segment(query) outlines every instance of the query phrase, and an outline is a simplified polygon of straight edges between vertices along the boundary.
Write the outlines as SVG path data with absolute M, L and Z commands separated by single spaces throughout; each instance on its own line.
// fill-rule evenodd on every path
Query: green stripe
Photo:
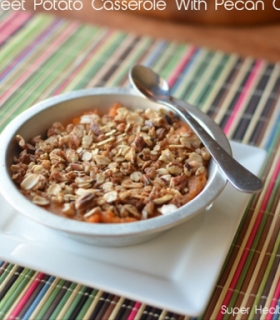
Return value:
M 251 211 L 252 205 L 258 195 L 253 195 L 255 196 L 251 196 L 249 202 L 245 211 L 243 215 L 237 231 L 233 240 L 232 245 L 228 254 L 222 270 L 221 275 L 226 267 L 226 266 L 240 235 L 240 233 L 244 226 L 244 224 L 247 218 Z M 267 169 L 267 167 L 271 161 L 271 157 L 273 157 L 275 153 L 275 149 L 277 146 L 280 134 L 280 126 L 279 128 L 279 132 L 275 134 L 274 138 L 271 143 L 270 148 L 268 151 L 268 153 L 264 163 L 262 167 L 262 171 L 260 175 L 260 177 L 262 177 Z M 279 186 L 279 180 L 278 182 L 276 181 L 277 185 L 275 185 L 268 203 L 267 209 L 265 211 L 271 210 L 274 204 L 274 201 L 277 201 L 276 197 L 277 193 L 277 189 Z M 262 236 L 261 231 L 259 234 L 258 232 L 258 237 Z
M 24 63 L 25 67 L 21 69 L 19 68 L 15 68 L 6 76 L 5 81 L 5 85 L 6 86 L 2 85 L 2 90 L 6 88 L 10 88 L 17 80 L 19 78 L 26 73 L 26 70 L 28 70 L 30 66 L 31 68 L 35 61 L 39 59 L 44 51 L 44 47 L 39 46 L 35 48 L 37 49 L 33 49 L 27 57 L 21 61 L 20 60 L 20 64 Z M 49 47 L 55 39 L 58 36 L 54 33 L 50 33 L 47 38 L 45 38 L 44 46 Z M 65 29 L 65 25 L 62 25 L 58 28 L 57 28 L 56 32 L 61 32 Z
M 184 100 L 188 101 L 186 96 L 185 98 L 185 93 L 188 88 L 188 87 L 192 85 L 195 78 L 198 77 L 205 68 L 205 60 L 209 60 L 209 52 L 203 51 L 201 50 L 198 54 L 197 58 L 196 59 L 188 71 L 188 72 L 184 77 L 181 82 L 176 91 L 176 97 L 178 96 L 179 98 Z M 191 94 L 192 90 L 191 92 L 188 94 Z
M 210 52 L 206 55 L 206 56 L 204 60 L 201 60 L 199 61 L 200 63 L 196 65 L 195 69 L 192 70 L 193 74 L 194 77 L 203 76 L 204 73 L 206 72 L 207 68 L 210 64 L 210 58 L 211 60 L 214 56 L 214 53 Z M 189 98 L 185 100 L 191 103 L 192 103 L 190 97 L 192 94 L 196 89 L 196 85 L 194 85 L 188 93 L 187 96 L 189 96 Z M 198 101 L 202 96 L 203 92 L 202 90 L 199 90 L 197 96 Z M 189 81 L 190 85 L 194 82 Z M 199 85 L 199 83 L 196 84 Z M 205 60 L 206 58 L 206 62 Z M 208 60 L 209 58 L 209 62 Z M 202 86 L 201 87 L 202 89 Z
M 54 311 L 50 317 L 50 319 L 48 320 L 55 320 L 59 319 L 57 317 L 58 315 L 61 311 L 64 306 L 67 302 L 67 301 L 75 289 L 77 285 L 77 284 L 72 282 L 70 286 L 66 291 L 66 292 L 59 303 Z
M 79 73 L 74 82 L 68 85 L 67 90 L 76 90 L 80 89 L 85 88 L 87 83 L 93 78 L 95 74 L 105 63 L 110 61 L 110 57 L 114 51 L 120 44 L 124 40 L 126 36 L 124 33 L 119 32 L 111 34 L 108 39 L 98 50 L 94 55 L 92 59 L 88 61 L 88 62 Z
M 106 80 L 105 86 L 113 86 L 121 84 L 127 79 L 127 73 L 131 65 L 145 57 L 149 58 L 149 48 L 154 40 L 148 37 L 141 37 L 125 58 L 121 59 L 114 54 L 117 49 L 134 38 L 122 32 L 111 31 L 110 35 L 103 43 L 99 42 L 102 37 L 109 32 L 108 29 L 79 24 L 76 30 L 64 40 L 62 44 L 56 45 L 55 50 L 37 69 L 33 71 L 26 80 L 0 108 L 0 128 L 2 129 L 6 123 L 16 115 L 36 102 L 52 95 L 65 80 L 71 79 L 62 91 L 84 88 L 93 78 L 98 84 L 104 79 L 98 74 L 105 70 L 111 70 L 110 78 Z M 214 90 L 222 86 L 222 79 L 225 66 L 229 67 L 229 60 L 232 56 L 200 49 L 187 72 L 178 79 L 175 95 L 201 107 L 210 105 L 209 100 L 214 98 Z M 34 44 L 35 39 L 54 21 L 50 16 L 36 15 L 30 21 L 5 43 L 0 54 L 3 70 L 30 45 Z M 1 92 L 14 85 L 15 81 L 24 74 L 28 68 L 34 67 L 34 62 L 45 50 L 49 50 L 54 40 L 65 30 L 72 26 L 70 21 L 61 20 L 61 26 L 49 33 L 40 46 L 31 49 L 28 57 L 18 64 L 1 85 Z M 233 307 L 238 296 L 253 260 L 254 254 L 265 226 L 269 223 L 268 217 L 269 213 L 274 207 L 279 186 L 279 180 L 275 185 L 271 196 L 250 250 L 243 269 L 230 301 L 228 308 Z M 179 64 L 189 49 L 189 45 L 169 42 L 152 67 L 167 79 Z M 51 316 L 51 320 L 56 320 L 73 293 L 74 300 L 69 310 L 65 311 L 65 319 L 70 318 L 80 302 L 87 287 L 83 286 L 78 294 L 72 291 L 78 286 L 72 283 L 59 302 Z M 23 278 L 32 270 L 25 269 L 7 293 L 0 305 L 6 307 L 5 312 L 9 310 L 22 290 L 29 284 L 30 278 Z M 43 306 L 37 309 L 39 313 L 37 319 L 42 318 L 46 313 L 59 293 L 64 280 L 60 280 L 59 284 L 54 285 L 48 292 L 49 296 Z M 258 289 L 258 293 L 254 304 L 258 303 L 269 278 L 275 258 L 280 239 L 278 237 L 263 280 Z M 85 302 L 77 317 L 82 320 L 99 290 L 94 290 Z M 277 145 L 277 137 L 280 133 L 278 128 L 269 147 L 266 168 L 270 163 Z M 250 211 L 254 205 L 255 197 L 252 197 L 239 227 L 238 232 L 243 231 L 245 218 L 250 218 Z M 13 265 L 9 264 L 0 278 L 0 284 L 10 275 Z M 241 79 L 231 91 L 239 90 Z M 0 13 L 0 19 L 4 19 L 8 13 Z M 228 106 L 223 106 L 222 110 L 226 115 Z M 232 253 L 232 246 L 225 264 Z M 235 244 L 239 236 L 238 233 L 234 240 Z M 188 93 L 184 95 L 186 89 L 191 89 Z M 84 65 L 80 64 L 86 61 Z
M 275 154 L 275 150 L 277 150 L 279 142 L 278 142 L 280 135 L 280 123 L 278 123 L 276 127 L 275 134 L 273 135 L 273 139 L 271 141 L 268 147 L 267 151 L 269 155 L 273 155 Z M 269 134 L 267 137 L 268 141 L 269 139 L 270 141 L 271 137 Z M 265 142 L 265 146 L 267 143 L 268 142 Z M 269 158 L 269 156 L 267 160 L 268 162 Z
M 189 83 L 189 87 L 191 86 L 191 90 L 184 95 L 184 100 L 190 102 L 188 103 L 194 104 L 195 101 L 194 100 L 192 97 L 193 92 L 195 91 L 197 87 L 201 87 L 201 80 L 206 73 L 209 67 L 210 66 L 215 55 L 213 52 L 208 52 L 205 58 L 201 63 L 197 69 L 195 74 L 194 75 L 194 79 Z M 190 88 L 187 87 L 185 87 L 185 91 L 186 91 Z
M 230 301 L 228 308 L 230 308 L 234 306 L 242 287 L 244 281 L 248 273 L 251 264 L 255 254 L 256 254 L 256 250 L 260 240 L 263 234 L 263 231 L 270 215 L 270 213 L 265 213 L 260 223 L 260 225 L 256 234 L 254 240 L 250 249 L 240 276 L 237 283 Z M 270 212 L 273 207 L 276 197 L 278 188 L 280 184 L 280 181 L 278 181 L 278 184 L 275 184 L 267 205 L 268 206 L 264 209 L 265 211 L 266 212 Z M 224 319 L 228 319 L 230 315 L 226 315 Z M 274 260 L 273 258 L 272 260 L 272 255 L 270 260 L 272 264 Z M 267 267 L 266 272 L 267 273 L 268 272 L 268 268 Z
M 43 319 L 44 315 L 48 310 L 51 306 L 51 305 L 61 289 L 65 282 L 65 280 L 61 279 L 60 279 L 57 285 L 53 289 L 53 285 L 51 285 L 46 294 L 47 294 L 49 290 L 52 290 L 50 295 L 46 301 L 44 303 L 41 308 L 39 313 L 37 314 L 36 319 Z
M 177 49 L 177 45 L 173 42 L 169 42 L 171 43 L 168 43 L 165 49 L 161 54 L 153 66 L 152 65 L 153 70 L 154 70 L 162 75 L 162 74 L 161 70 L 165 67 L 164 66 Z
M 43 65 L 32 74 L 22 87 L 20 91 L 9 99 L 1 110 L 0 114 L 1 119 L 0 124 L 2 129 L 7 123 L 7 113 L 13 118 L 17 114 L 18 114 L 35 103 L 36 99 L 40 97 L 41 92 L 45 90 L 55 81 L 57 77 L 76 57 L 74 53 L 78 53 L 79 46 L 76 52 L 73 47 L 73 55 L 69 56 L 65 56 L 62 51 L 57 51 L 47 59 Z M 72 48 L 71 38 L 68 38 L 61 46 L 62 49 Z M 86 45 L 86 39 L 80 38 L 80 40 L 77 39 L 77 44 L 80 45 Z M 76 37 L 83 31 L 81 30 L 77 30 Z M 2 113 L 5 115 L 1 116 L 1 114 Z
M 114 79 L 110 80 L 111 78 L 107 81 L 107 86 L 115 86 L 120 83 L 122 79 L 127 78 L 127 75 L 131 66 L 135 64 L 138 59 L 142 56 L 145 50 L 149 47 L 151 43 L 151 39 L 147 37 L 145 37 L 140 40 L 140 41 L 124 60 L 122 64 L 120 66 L 116 71 L 117 75 L 112 78 Z
M 272 252 L 263 278 L 258 291 L 254 302 L 253 305 L 258 306 L 264 289 L 267 283 L 267 281 L 273 265 L 273 263 L 277 254 L 280 244 L 280 233 L 279 233 Z M 255 311 L 253 307 L 249 316 L 250 319 L 254 317 L 255 313 Z
M 184 95 L 184 91 L 185 91 L 189 83 L 191 83 L 193 78 L 196 74 L 197 73 L 201 63 L 203 62 L 207 55 L 207 52 L 203 50 L 199 50 L 199 52 L 197 53 L 195 58 L 192 64 L 189 68 L 188 72 L 180 79 L 180 83 L 176 89 L 175 93 L 174 91 L 174 96 L 179 97 L 177 98 L 183 99 Z
M 86 301 L 86 302 L 79 313 L 77 317 L 77 319 L 84 319 L 84 317 L 86 313 L 91 305 L 96 296 L 99 291 L 95 289 L 89 296 L 87 300 Z
M 0 21 L 4 21 L 7 16 L 11 14 L 10 13 L 9 11 L 0 10 Z
M 73 63 L 68 67 L 66 72 L 64 72 L 63 77 L 57 77 L 57 80 L 55 84 L 47 92 L 47 96 L 52 96 L 59 86 L 63 84 L 72 74 L 75 74 L 75 78 L 79 76 L 79 73 L 76 73 L 76 69 L 80 69 L 80 66 L 83 62 L 85 60 L 92 54 L 91 51 L 95 49 L 95 48 L 98 44 L 105 34 L 104 30 L 99 30 L 98 27 L 95 31 L 87 35 L 88 39 L 85 39 L 87 46 L 83 48 L 83 52 L 78 55 L 81 59 L 78 64 Z M 68 86 L 71 85 L 72 81 L 71 81 L 62 89 L 61 93 L 69 91 L 69 90 Z
M 40 35 L 54 19 L 49 16 L 36 16 L 26 24 L 15 36 L 11 38 L 5 46 L 1 49 L 0 54 L 0 60 L 2 65 L 0 68 L 0 72 L 5 69 L 8 64 L 12 60 L 22 52 L 27 47 L 34 42 L 34 39 Z
M 174 53 L 170 58 L 164 67 L 164 68 L 161 73 L 161 75 L 162 77 L 167 79 L 174 70 L 178 63 L 186 52 L 189 50 L 190 46 L 189 45 L 185 45 L 181 44 L 177 46 L 175 51 Z
M 228 59 L 225 65 L 223 65 L 223 69 L 222 69 L 220 74 L 219 75 L 215 80 L 213 84 L 211 84 L 211 91 L 207 97 L 207 98 L 203 103 L 201 110 L 204 112 L 206 112 L 212 108 L 213 108 L 213 104 L 216 98 L 223 89 L 225 83 L 227 79 L 235 65 L 237 60 L 238 59 L 236 55 L 228 55 Z M 214 106 L 215 108 L 218 106 Z
M 3 283 L 8 276 L 15 265 L 13 264 L 9 264 L 4 270 L 2 274 L 1 273 L 0 282 L 0 286 Z M 0 288 L 1 290 L 1 286 Z
M 78 293 L 77 294 L 72 302 L 70 307 L 67 311 L 64 316 L 65 319 L 69 319 L 70 318 L 72 313 L 75 309 L 78 304 L 84 293 L 87 288 L 86 286 L 82 286 Z
M 7 293 L 0 303 L 0 309 L 3 315 L 4 314 L 5 314 L 13 304 L 14 302 L 21 293 L 23 291 L 33 275 L 34 275 L 35 271 L 25 268 L 18 277 L 17 279 Z
M 218 59 L 216 67 L 205 81 L 205 85 L 202 85 L 199 94 L 195 100 L 193 102 L 195 106 L 199 106 L 201 110 L 208 97 L 211 93 L 215 84 L 215 81 L 217 81 L 222 73 L 224 69 L 224 65 L 228 62 L 229 58 L 229 56 L 221 55 L 219 61 Z

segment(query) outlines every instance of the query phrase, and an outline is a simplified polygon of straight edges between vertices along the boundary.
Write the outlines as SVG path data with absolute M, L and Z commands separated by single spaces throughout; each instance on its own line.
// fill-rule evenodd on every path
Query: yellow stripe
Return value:
M 139 55 L 143 51 L 150 41 L 149 38 L 145 37 L 139 41 L 133 49 L 128 53 L 130 54 L 126 56 L 125 60 L 122 60 L 117 69 L 115 70 L 114 74 L 110 77 L 106 83 L 106 86 L 110 87 L 111 86 L 115 86 L 119 77 L 123 74 L 124 74 L 124 70 L 129 70 L 129 68 Z
M 47 90 L 46 90 L 40 95 L 38 100 L 42 100 L 50 96 L 54 90 L 58 88 L 61 83 L 62 83 L 70 77 L 75 71 L 75 70 L 79 64 L 90 52 L 95 46 L 97 41 L 104 35 L 101 31 L 99 31 L 97 37 L 95 37 L 91 40 L 90 45 L 83 49 L 84 50 L 80 53 L 78 57 L 76 57 L 74 61 L 67 66 L 62 72 L 58 72 L 57 76 L 55 80 Z M 68 86 L 64 87 L 61 93 L 65 92 L 67 91 L 67 87 Z
M 236 55 L 231 55 L 226 65 L 223 70 L 218 79 L 215 79 L 215 81 L 210 93 L 201 110 L 204 112 L 205 112 L 209 109 L 210 109 L 214 100 L 223 86 L 229 73 L 231 72 L 238 58 Z
M 133 39 L 135 39 L 135 36 L 129 34 L 122 43 L 122 45 L 118 47 L 116 51 L 114 53 L 114 59 L 108 59 L 107 63 L 103 64 L 102 66 L 97 72 L 92 79 L 87 85 L 86 87 L 92 87 L 96 86 L 103 77 L 116 61 L 118 61 L 121 55 L 131 44 Z
M 5 79 L 5 81 L 0 85 L 0 89 L 5 83 L 5 87 L 8 88 L 12 86 L 15 81 L 28 71 L 33 68 L 34 69 L 33 65 L 35 61 L 35 59 L 38 59 L 42 54 L 42 47 L 38 46 L 28 57 L 24 62 L 24 64 L 17 65 L 17 67 L 12 70 Z M 65 30 L 65 24 L 63 24 L 55 31 L 58 33 L 52 33 L 50 37 L 44 42 L 44 46 L 48 47 L 55 39 L 59 33 Z M 16 91 L 17 87 L 16 86 L 14 91 Z M 32 72 L 31 77 L 33 74 Z M 28 79 L 24 81 L 26 81 L 29 79 L 27 78 Z
M 219 109 L 215 118 L 216 122 L 220 123 L 225 114 L 228 110 L 228 107 L 233 98 L 237 91 L 240 87 L 240 83 L 241 83 L 245 75 L 250 67 L 253 60 L 252 58 L 247 58 L 242 65 L 236 77 L 233 82 L 230 86 L 230 88 L 227 93 L 226 97 Z
M 168 312 L 167 310 L 162 310 L 162 312 L 158 320 L 165 320 L 165 318 Z
M 100 290 L 95 296 L 93 300 L 87 310 L 87 311 L 84 316 L 84 319 L 89 319 L 97 304 L 100 300 L 101 297 L 103 293 L 104 292 Z
M 84 285 L 78 284 L 77 284 L 75 288 L 73 290 L 71 294 L 68 298 L 62 309 L 60 311 L 58 315 L 57 314 L 57 319 L 63 319 L 65 314 L 68 310 L 70 307 L 70 306 L 75 299 L 77 295 L 78 295 L 80 291 L 83 286 Z
M 266 144 L 267 140 L 270 136 L 272 131 L 272 129 L 274 126 L 276 121 L 278 121 L 278 115 L 280 108 L 280 97 L 279 97 L 276 103 L 276 105 L 274 109 L 273 113 L 270 117 L 270 120 L 268 124 L 265 128 L 265 132 L 262 138 L 262 140 L 259 147 L 263 149 Z M 278 124 L 279 126 L 279 123 Z
M 140 320 L 144 311 L 146 307 L 146 304 L 142 304 L 137 313 L 135 317 L 135 320 Z M 160 317 L 159 320 L 162 320 Z
M 225 297 L 229 289 L 230 284 L 235 273 L 239 262 L 249 238 L 250 235 L 254 226 L 256 220 L 259 214 L 260 208 L 263 202 L 271 180 L 273 173 L 273 169 L 277 162 L 278 158 L 279 157 L 275 157 L 274 162 L 266 180 L 263 191 L 261 193 L 252 217 L 246 233 L 241 244 L 234 262 L 232 266 L 231 267 L 230 273 L 227 278 L 227 280 L 223 287 L 223 289 L 221 293 L 219 298 L 216 303 L 216 307 L 214 309 L 212 314 L 213 318 L 216 318 Z M 280 154 L 280 149 L 279 152 Z
M 0 289 L 3 288 L 5 288 L 6 285 L 14 275 L 15 274 L 18 267 L 19 267 L 18 265 L 14 265 L 11 270 L 8 271 L 9 273 L 6 277 L 4 281 L 1 284 Z
M 166 57 L 168 57 L 172 56 L 173 52 L 173 51 L 177 49 L 177 43 L 176 45 L 173 41 L 172 43 L 169 43 L 168 47 L 164 51 L 162 54 L 162 55 L 153 67 L 153 69 L 157 72 L 158 72 L 163 68 L 166 63 Z
M 35 274 L 31 277 L 29 279 L 25 284 L 24 287 L 20 293 L 13 302 L 14 303 L 10 306 L 9 310 L 7 310 L 6 314 L 9 315 L 18 304 L 29 288 L 29 287 L 34 280 L 35 280 L 39 273 L 40 272 L 35 272 Z M 23 277 L 25 278 L 30 277 L 26 275 Z M 29 271 L 29 270 L 30 269 L 26 270 Z
M 108 50 L 117 37 L 119 37 L 120 33 L 115 32 L 111 34 L 110 34 L 108 38 L 106 40 L 98 49 L 87 62 L 75 77 L 68 85 L 65 89 L 65 91 L 70 91 L 74 89 L 81 81 L 86 79 L 86 76 L 90 68 L 96 65 L 105 64 L 106 61 L 107 64 L 107 60 L 105 61 L 103 56 L 107 49 Z
M 179 85 L 174 93 L 174 96 L 179 97 L 181 97 L 183 93 L 186 89 L 189 83 L 193 81 L 193 76 L 194 78 L 195 73 L 200 65 L 204 60 L 208 53 L 207 51 L 200 51 L 199 54 L 198 58 L 192 63 L 191 68 L 188 73 L 183 76 L 185 77 L 182 77 Z
M 28 46 L 34 42 L 35 38 L 39 35 L 46 29 L 48 25 L 52 23 L 55 17 L 41 15 L 40 16 L 36 16 L 31 20 L 28 23 L 20 32 L 15 34 L 14 36 L 9 38 L 9 40 L 1 50 L 0 58 L 1 60 L 1 66 L 0 71 L 12 62 L 13 59 Z M 9 54 L 5 57 L 2 57 L 7 54 Z
M 40 76 L 38 80 L 33 84 L 32 89 L 29 89 L 22 87 L 22 89 L 16 90 L 22 92 L 21 96 L 27 98 L 31 97 L 36 96 L 36 99 L 33 100 L 32 105 L 41 100 L 37 97 L 38 92 L 36 92 L 36 89 L 40 88 L 41 84 L 48 80 L 49 76 L 54 76 L 57 72 L 57 77 L 60 77 L 60 70 L 56 70 L 56 66 L 58 67 L 63 59 L 63 55 L 60 55 L 54 62 L 51 66 L 51 69 L 48 65 L 48 69 L 46 69 L 46 66 L 40 66 L 40 72 L 39 70 Z M 18 99 L 7 112 L 3 114 L 0 121 L 0 125 L 4 123 L 13 112 L 23 104 L 24 99 Z M 43 63 L 48 62 L 49 64 L 48 59 L 55 53 L 55 49 L 50 56 L 49 54 L 47 60 Z M 31 76 L 31 81 L 33 81 L 33 76 L 37 76 L 39 75 L 33 73 L 29 76 Z M 65 38 L 63 42 L 64 43 L 66 42 L 68 38 Z M 15 90 L 17 89 L 15 86 Z
M 122 296 L 117 303 L 115 307 L 111 313 L 110 316 L 110 320 L 112 319 L 112 320 L 116 318 L 116 314 L 117 315 L 125 300 L 124 296 L 123 298 Z
M 237 114 L 234 115 L 234 118 L 229 130 L 228 129 L 227 136 L 230 137 L 231 137 L 235 130 L 239 122 L 240 124 L 240 120 L 244 113 L 244 109 L 245 109 L 253 93 L 258 82 L 262 75 L 262 73 L 265 67 L 266 63 L 263 63 L 258 71 L 259 71 L 257 75 L 254 78 L 250 88 L 248 91 L 251 91 L 245 93 L 245 97 L 239 109 Z
M 280 276 L 280 266 L 278 266 L 278 268 L 274 278 L 274 280 L 270 287 L 270 291 L 265 304 L 264 309 L 267 308 L 269 310 L 271 303 L 272 302 L 274 293 L 279 282 Z M 260 320 L 265 320 L 267 316 L 264 311 L 261 316 Z M 272 309 L 271 311 L 273 311 Z M 277 303 L 276 304 L 277 306 Z
M 211 60 L 211 62 L 207 64 L 207 67 L 202 76 L 196 83 L 196 86 L 192 92 L 188 99 L 188 102 L 194 105 L 198 97 L 201 93 L 201 89 L 207 85 L 209 81 L 209 78 L 216 68 L 217 66 L 220 62 L 223 55 L 221 52 L 216 52 Z
M 41 310 L 43 306 L 48 300 L 52 293 L 55 289 L 57 285 L 61 279 L 59 278 L 55 278 L 55 279 L 50 285 L 48 289 L 45 293 L 43 297 L 38 304 L 31 315 L 30 314 L 30 319 L 36 319 L 36 318 L 38 314 Z
M 244 136 L 242 140 L 242 142 L 246 144 L 248 143 L 250 138 L 257 123 L 260 118 L 266 103 L 269 98 L 276 81 L 279 75 L 280 70 L 279 65 L 275 65 L 275 67 L 270 77 L 265 89 L 261 94 L 261 98 L 256 109 L 254 113 L 251 117 L 249 125 Z
M 278 210 L 278 215 L 277 213 L 277 209 L 275 214 L 271 223 L 270 228 L 261 252 L 260 253 L 257 263 L 254 269 L 254 271 L 251 277 L 250 282 L 247 289 L 246 290 L 245 295 L 240 305 L 243 306 L 247 306 L 247 303 L 250 297 L 253 287 L 255 284 L 257 280 L 264 258 L 267 253 L 267 249 L 275 228 L 277 225 L 279 217 L 280 204 L 279 203 Z M 242 320 L 242 315 L 243 314 L 239 313 L 236 318 L 236 320 Z M 275 290 L 271 290 L 272 295 Z

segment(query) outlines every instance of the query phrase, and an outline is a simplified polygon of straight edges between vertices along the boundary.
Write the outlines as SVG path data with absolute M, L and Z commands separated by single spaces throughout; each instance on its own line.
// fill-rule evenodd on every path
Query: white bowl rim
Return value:
M 116 88 L 98 88 L 84 89 L 70 92 L 55 96 L 35 104 L 20 114 L 8 124 L 0 135 L 0 192 L 7 201 L 18 211 L 29 218 L 49 227 L 68 233 L 83 235 L 104 237 L 130 235 L 145 234 L 152 233 L 156 230 L 164 230 L 183 221 L 184 221 L 205 209 L 213 200 L 213 196 L 211 190 L 206 193 L 207 186 L 202 192 L 204 197 L 197 197 L 184 206 L 178 209 L 175 213 L 137 222 L 116 224 L 94 224 L 74 220 L 62 217 L 52 213 L 34 204 L 20 193 L 16 187 L 10 176 L 9 169 L 6 164 L 6 156 L 7 142 L 13 140 L 17 131 L 25 121 L 41 112 L 41 111 L 60 103 L 70 100 L 87 96 L 110 95 L 124 95 L 141 97 L 135 90 L 131 89 L 114 87 Z M 198 109 L 180 101 L 181 105 L 185 106 L 193 116 L 204 123 L 209 128 L 214 138 L 231 154 L 231 150 L 229 142 L 222 130 L 212 119 Z M 227 181 L 223 174 L 219 171 L 217 165 L 215 165 L 215 188 L 216 186 L 215 198 L 220 194 L 226 185 Z M 192 208 L 193 214 L 188 214 L 187 209 Z

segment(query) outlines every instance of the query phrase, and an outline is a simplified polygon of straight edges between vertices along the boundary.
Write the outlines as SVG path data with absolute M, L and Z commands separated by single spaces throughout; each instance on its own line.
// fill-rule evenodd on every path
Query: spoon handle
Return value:
M 181 117 L 185 119 L 189 125 L 199 138 L 204 145 L 228 180 L 237 190 L 248 193 L 256 193 L 260 191 L 263 187 L 263 182 L 257 177 L 245 168 L 223 149 L 208 133 L 195 119 L 188 111 L 177 103 L 176 104 L 171 96 L 169 100 L 162 100 L 161 102 L 165 104 L 171 108 L 175 113 L 179 113 Z

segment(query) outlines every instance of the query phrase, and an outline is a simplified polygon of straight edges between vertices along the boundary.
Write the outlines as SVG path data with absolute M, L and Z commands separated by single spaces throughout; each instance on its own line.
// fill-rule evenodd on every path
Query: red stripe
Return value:
M 65 39 L 67 39 L 68 36 L 74 32 L 78 25 L 78 23 L 73 23 L 69 26 L 68 26 L 64 33 L 61 34 L 48 48 L 37 60 L 33 62 L 32 67 L 27 70 L 26 71 L 22 76 L 17 79 L 13 84 L 2 96 L 0 100 L 0 104 L 4 103 L 21 85 L 34 71 L 34 69 L 38 69 L 49 56 L 55 51 L 56 51 L 58 46 L 62 44 Z
M 62 91 L 72 80 L 75 76 L 77 74 L 78 74 L 81 69 L 88 63 L 88 59 L 84 59 L 80 65 L 74 70 L 71 73 L 71 77 L 67 77 L 63 83 L 54 91 L 53 95 L 56 95 L 62 92 Z M 97 46 L 95 46 L 93 51 L 90 52 L 90 54 L 92 54 L 98 51 L 100 47 L 104 44 L 112 33 L 112 30 L 99 40 L 100 41 Z
M 272 191 L 276 180 L 277 180 L 279 174 L 280 168 L 280 159 L 276 164 L 274 172 L 272 176 L 270 185 L 269 185 L 267 193 L 265 195 L 264 200 L 263 202 L 260 210 L 263 211 L 265 211 L 265 209 L 270 198 L 271 194 Z
M 134 306 L 127 319 L 128 320 L 134 320 L 136 315 L 137 315 L 138 311 L 140 308 L 142 304 L 140 302 L 136 302 Z
M 180 61 L 180 62 L 171 75 L 168 80 L 168 83 L 170 87 L 172 87 L 183 71 L 185 67 L 194 53 L 195 53 L 195 49 L 196 50 L 194 46 L 190 46 L 188 50 L 185 54 Z
M 8 25 L 13 21 L 11 20 L 15 19 L 16 12 L 12 11 L 9 15 L 9 18 L 1 21 L 0 28 L 0 32 L 3 33 L 1 32 L 7 28 L 7 24 Z
M 1 43 L 7 40 L 14 32 L 15 31 L 30 18 L 31 14 L 23 13 L 19 14 L 14 15 L 16 16 L 9 17 L 11 18 L 7 21 L 8 23 L 2 25 L 0 29 L 0 43 Z
M 35 290 L 44 276 L 44 273 L 39 273 L 35 280 L 32 283 L 22 298 L 16 306 L 10 315 L 8 319 L 9 320 L 14 320 L 18 315 L 22 309 L 28 301 L 32 294 Z
M 245 99 L 248 94 L 259 71 L 263 64 L 263 61 L 258 60 L 255 65 L 245 85 L 233 110 L 232 111 L 230 116 L 225 126 L 224 131 L 227 134 L 229 132 L 230 128 L 232 125 L 236 115 L 237 115 Z
M 275 184 L 275 182 L 278 176 L 280 167 L 280 160 L 277 164 L 272 177 L 271 182 L 268 187 L 268 189 L 266 193 L 265 198 L 260 209 L 260 211 L 253 228 L 247 243 L 244 251 L 242 255 L 239 263 L 233 278 L 230 284 L 229 289 L 222 304 L 224 306 L 228 306 L 229 303 L 237 283 L 239 279 L 241 274 L 250 249 L 254 240 L 255 236 L 257 232 L 265 211 L 267 205 Z M 217 318 L 217 320 L 219 320 L 223 318 L 222 310 L 220 310 L 220 312 Z
M 280 296 L 280 281 L 278 281 L 278 285 L 277 286 L 274 294 L 273 299 L 269 308 L 269 312 L 266 318 L 266 320 L 272 320 L 275 315 L 277 311 L 276 310 L 278 300 Z

